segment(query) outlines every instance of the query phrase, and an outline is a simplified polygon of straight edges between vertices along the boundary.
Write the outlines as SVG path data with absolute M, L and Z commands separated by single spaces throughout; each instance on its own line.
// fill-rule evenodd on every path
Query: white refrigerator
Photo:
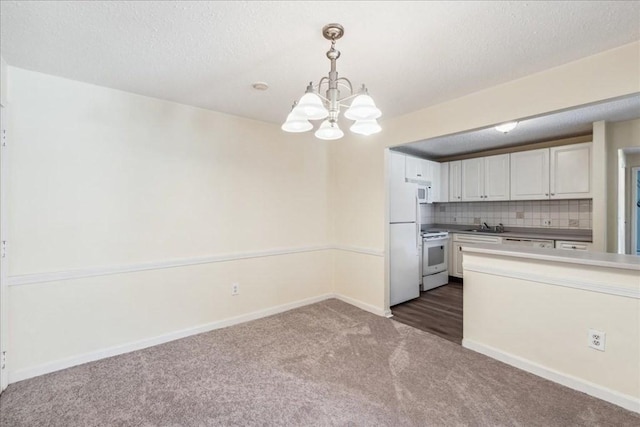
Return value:
M 390 151 L 389 178 L 389 214 L 390 298 L 391 306 L 419 297 L 421 273 L 419 267 L 421 252 L 420 226 L 418 213 L 417 190 L 416 184 L 405 182 L 405 155 Z

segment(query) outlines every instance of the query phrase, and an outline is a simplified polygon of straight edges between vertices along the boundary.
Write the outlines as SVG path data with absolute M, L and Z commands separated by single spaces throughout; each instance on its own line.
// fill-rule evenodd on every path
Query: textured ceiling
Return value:
M 593 122 L 600 121 L 615 122 L 640 118 L 640 94 L 592 104 L 535 117 L 519 120 L 517 128 L 505 134 L 501 133 L 490 127 L 467 132 L 439 137 L 407 144 L 394 148 L 394 150 L 435 160 L 449 156 L 480 152 L 486 150 L 521 145 L 525 143 L 542 141 L 591 133 L 593 128 Z
M 337 64 L 339 73 L 357 85 L 366 83 L 383 114 L 382 120 L 413 111 L 609 49 L 640 39 L 640 1 L 551 1 L 484 2 L 386 1 L 277 1 L 269 2 L 111 1 L 0 2 L 1 26 L 1 53 L 9 65 L 277 124 L 284 120 L 293 101 L 301 96 L 307 83 L 327 74 L 330 65 L 324 54 L 330 45 L 321 35 L 321 27 L 330 22 L 342 23 L 347 31 L 336 47 L 343 53 Z M 271 87 L 263 93 L 253 89 L 251 83 L 265 80 Z

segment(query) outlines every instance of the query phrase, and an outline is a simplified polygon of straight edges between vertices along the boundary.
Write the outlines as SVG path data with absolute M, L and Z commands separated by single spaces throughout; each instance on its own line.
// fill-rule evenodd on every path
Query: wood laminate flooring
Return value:
M 446 285 L 427 291 L 421 292 L 420 297 L 391 307 L 394 320 L 436 335 L 458 344 L 462 343 L 463 317 L 463 284 L 456 282 L 451 282 Z

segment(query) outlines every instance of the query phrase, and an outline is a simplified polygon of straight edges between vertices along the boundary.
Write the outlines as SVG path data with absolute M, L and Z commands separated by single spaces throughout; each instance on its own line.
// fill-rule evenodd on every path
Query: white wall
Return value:
M 638 283 L 638 271 L 554 261 L 533 261 L 504 256 L 464 252 L 465 279 L 464 296 L 464 334 L 463 345 L 537 374 L 636 411 L 640 411 L 640 290 Z M 589 348 L 588 332 L 590 328 L 606 333 L 604 352 Z M 634 257 L 629 256 L 628 264 L 634 263 Z
M 385 253 L 386 232 L 385 147 L 536 115 L 640 91 L 640 43 L 635 43 L 381 123 L 384 132 L 368 138 L 352 136 L 326 144 L 308 135 L 285 135 L 276 126 L 11 68 L 10 136 L 12 140 L 10 202 L 11 257 L 10 262 L 11 369 L 14 380 L 131 343 L 149 343 L 156 338 L 218 324 L 228 319 L 320 297 L 333 291 L 381 314 L 388 308 L 388 283 Z M 228 256 L 237 260 L 174 268 L 43 282 L 54 271 L 79 275 L 114 267 L 205 257 Z M 268 257 L 242 259 L 283 249 L 299 253 Z M 230 297 L 231 281 L 241 283 L 241 296 Z M 304 251 L 329 246 L 340 249 Z
M 11 143 L 9 188 L 10 282 L 10 365 L 12 379 L 22 378 L 67 359 L 207 325 L 226 319 L 326 295 L 332 291 L 332 266 L 327 215 L 328 150 L 325 144 L 311 137 L 285 134 L 276 126 L 19 69 L 11 67 L 9 125 Z M 284 250 L 298 253 L 94 277 L 82 277 L 95 272 L 196 258 L 258 256 Z M 49 281 L 61 274 L 81 277 L 73 280 Z M 240 283 L 240 295 L 231 297 L 231 283 Z
M 381 120 L 382 132 L 366 139 L 349 135 L 331 144 L 332 175 L 331 190 L 335 239 L 343 245 L 385 250 L 385 148 L 434 137 L 480 128 L 515 119 L 520 119 L 639 92 L 640 88 L 640 42 L 636 42 L 529 76 L 393 119 Z M 388 278 L 384 268 L 385 262 L 374 255 L 360 254 L 376 266 L 376 276 L 367 275 L 360 278 L 362 282 L 345 281 L 341 275 L 336 275 L 336 290 L 345 289 L 353 298 L 375 304 L 388 304 Z M 357 278 L 357 273 L 345 273 L 366 263 L 353 264 L 339 252 L 335 263 L 340 265 L 346 277 Z

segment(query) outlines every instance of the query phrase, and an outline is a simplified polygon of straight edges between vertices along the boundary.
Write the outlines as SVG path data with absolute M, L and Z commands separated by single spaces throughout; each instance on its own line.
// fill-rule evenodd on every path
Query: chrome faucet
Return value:
M 486 222 L 483 222 L 481 226 L 481 229 L 490 229 L 490 228 Z

